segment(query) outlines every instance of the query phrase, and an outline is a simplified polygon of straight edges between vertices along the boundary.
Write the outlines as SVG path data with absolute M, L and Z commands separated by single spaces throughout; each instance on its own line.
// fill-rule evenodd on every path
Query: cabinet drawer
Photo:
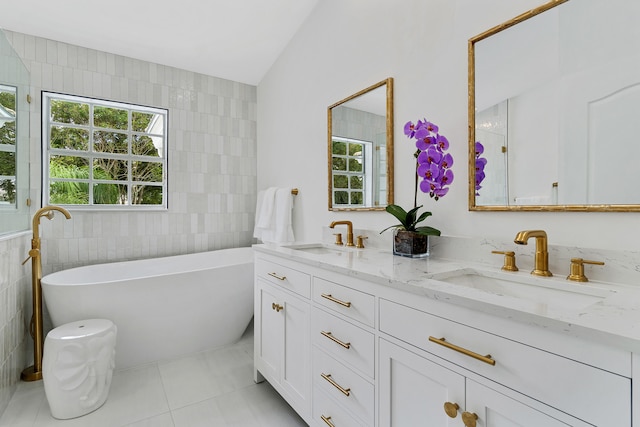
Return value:
M 595 425 L 628 425 L 631 417 L 631 383 L 630 379 L 554 354 L 510 340 L 402 305 L 380 299 L 380 330 L 399 339 L 451 362 Z M 488 355 L 496 362 L 494 366 L 432 341 L 428 337 L 436 339 L 445 338 L 446 343 L 455 345 L 481 356 Z
M 359 370 L 368 377 L 373 378 L 374 374 L 374 362 L 375 342 L 373 334 L 362 329 L 317 308 L 314 308 L 312 314 L 312 335 L 314 344 L 324 350 L 332 356 L 341 360 L 352 367 Z
M 256 275 L 272 283 L 294 292 L 306 298 L 310 298 L 311 290 L 311 282 L 310 275 L 280 264 L 265 260 L 261 258 L 256 258 L 254 267 Z
M 374 296 L 319 278 L 314 277 L 313 296 L 313 300 L 319 304 L 371 327 L 374 326 Z
M 313 394 L 313 417 L 315 425 L 328 427 L 332 426 L 337 427 L 365 427 L 365 425 L 358 421 L 343 408 L 325 393 L 316 387 Z
M 374 391 L 374 385 L 370 383 L 350 369 L 318 348 L 313 348 L 313 377 L 314 387 L 318 388 L 330 396 L 343 407 L 364 421 L 365 425 L 374 426 L 374 404 L 375 400 Z

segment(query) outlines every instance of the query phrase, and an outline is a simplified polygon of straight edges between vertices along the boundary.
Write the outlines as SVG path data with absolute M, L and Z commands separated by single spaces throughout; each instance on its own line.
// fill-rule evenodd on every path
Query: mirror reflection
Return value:
M 16 88 L 14 87 L 0 84 L 0 205 L 4 207 L 9 206 L 15 206 L 16 200 Z
M 29 105 L 26 98 L 29 92 L 30 78 L 28 71 L 6 37 L 4 33 L 0 28 L 0 96 L 0 234 L 25 230 L 29 229 L 30 218 L 28 205 L 29 201 Z
M 640 169 L 635 166 L 640 156 L 640 146 L 635 143 L 634 123 L 640 100 L 640 28 L 633 19 L 640 13 L 640 2 L 633 0 L 613 0 L 606 2 L 595 0 L 555 0 L 477 36 L 469 40 L 470 155 L 476 140 L 482 143 L 487 161 L 484 170 L 485 178 L 477 192 L 470 184 L 470 210 L 640 210 L 640 188 L 635 184 L 640 178 Z M 470 175 L 476 166 L 470 163 Z
M 393 80 L 388 78 L 353 95 L 333 105 L 328 108 L 328 122 L 329 210 L 384 210 L 387 204 L 393 204 Z

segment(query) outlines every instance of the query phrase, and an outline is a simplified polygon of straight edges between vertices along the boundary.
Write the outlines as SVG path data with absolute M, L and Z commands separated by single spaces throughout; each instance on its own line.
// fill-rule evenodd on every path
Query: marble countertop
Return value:
M 634 352 L 640 352 L 640 289 L 636 286 L 595 281 L 591 281 L 585 284 L 567 281 L 565 276 L 541 278 L 531 276 L 529 271 L 504 272 L 497 268 L 483 264 L 432 257 L 417 259 L 395 256 L 390 251 L 375 249 L 330 249 L 324 253 L 313 253 L 281 246 L 258 244 L 252 247 L 258 252 L 279 256 L 309 265 L 381 285 L 466 307 L 513 320 L 570 335 L 594 340 Z M 509 295 L 498 290 L 489 291 L 443 281 L 451 276 L 462 275 L 468 272 L 480 272 L 491 277 L 525 283 L 518 290 L 518 295 Z M 530 294 L 519 292 L 524 287 Z M 521 286 L 518 282 L 512 286 Z

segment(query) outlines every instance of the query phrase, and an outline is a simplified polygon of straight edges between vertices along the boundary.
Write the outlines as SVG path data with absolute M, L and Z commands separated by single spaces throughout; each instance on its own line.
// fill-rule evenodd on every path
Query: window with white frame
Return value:
M 51 204 L 98 209 L 154 209 L 167 208 L 167 110 L 149 107 L 47 92 L 43 92 L 42 112 L 43 122 L 43 205 Z

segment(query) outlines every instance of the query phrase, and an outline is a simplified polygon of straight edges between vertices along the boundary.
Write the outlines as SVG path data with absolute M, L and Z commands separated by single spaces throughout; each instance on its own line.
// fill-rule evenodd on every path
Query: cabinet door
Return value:
M 380 366 L 380 386 L 379 405 L 380 427 L 428 426 L 433 427 L 458 427 L 462 425 L 460 415 L 465 407 L 465 378 L 460 375 L 407 350 L 381 339 L 379 344 Z M 445 413 L 444 406 L 448 402 L 454 405 L 458 405 L 460 409 L 454 414 L 456 418 L 451 418 Z
M 284 349 L 281 382 L 284 389 L 302 405 L 310 411 L 311 379 L 311 360 L 310 327 L 310 304 L 292 295 L 286 295 L 284 302 L 284 308 L 279 313 L 283 319 L 283 329 Z
M 257 281 L 258 286 L 255 306 L 256 316 L 254 339 L 255 352 L 256 358 L 255 362 L 257 367 L 260 371 L 267 379 L 279 382 L 281 369 L 282 357 L 282 351 L 284 344 L 282 331 L 283 329 L 283 317 L 281 311 L 276 311 L 274 303 L 283 306 L 284 300 L 282 293 L 277 291 L 270 285 Z
M 474 381 L 467 379 L 466 389 L 467 393 L 467 413 L 462 416 L 468 417 L 471 413 L 478 416 L 475 426 L 482 427 L 565 427 L 569 426 L 576 427 L 585 427 L 591 425 L 559 413 L 566 418 L 564 422 L 505 395 L 493 390 Z

